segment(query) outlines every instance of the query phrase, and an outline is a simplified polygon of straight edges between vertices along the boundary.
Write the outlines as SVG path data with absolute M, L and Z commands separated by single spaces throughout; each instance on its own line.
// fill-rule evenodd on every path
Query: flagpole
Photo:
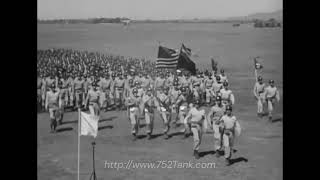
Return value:
M 76 179 L 80 180 L 80 135 L 81 131 L 80 133 L 81 129 L 81 115 L 80 108 L 78 108 L 78 178 Z

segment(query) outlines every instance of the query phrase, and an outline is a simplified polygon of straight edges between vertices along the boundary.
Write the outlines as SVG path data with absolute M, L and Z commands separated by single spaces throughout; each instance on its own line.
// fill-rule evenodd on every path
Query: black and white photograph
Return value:
M 83 0 L 37 0 L 37 167 L 37 176 L 39 180 L 194 180 L 283 180 L 283 0 Z

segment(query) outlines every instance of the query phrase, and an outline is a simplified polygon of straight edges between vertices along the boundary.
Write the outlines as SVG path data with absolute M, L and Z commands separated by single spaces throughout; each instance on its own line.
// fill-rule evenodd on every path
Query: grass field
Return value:
M 195 161 L 192 156 L 192 138 L 181 140 L 181 136 L 177 135 L 168 140 L 164 140 L 160 135 L 151 140 L 143 138 L 135 142 L 131 142 L 130 125 L 123 112 L 111 112 L 103 113 L 99 125 L 99 132 L 96 142 L 96 170 L 98 179 L 219 179 L 223 180 L 238 179 L 268 179 L 273 180 L 282 179 L 282 100 L 276 106 L 274 118 L 274 123 L 267 123 L 267 119 L 257 119 L 256 114 L 256 105 L 252 92 L 254 82 L 253 63 L 250 57 L 259 56 L 263 58 L 263 76 L 265 80 L 274 79 L 282 97 L 283 82 L 282 39 L 282 28 L 256 29 L 249 25 L 245 25 L 235 28 L 230 24 L 132 24 L 128 28 L 115 24 L 105 24 L 89 25 L 85 24 L 71 25 L 38 25 L 38 49 L 54 48 L 69 48 L 82 50 L 106 52 L 127 56 L 144 57 L 152 60 L 156 58 L 158 47 L 157 41 L 170 48 L 179 48 L 182 42 L 199 55 L 193 59 L 200 69 L 210 68 L 210 56 L 217 57 L 219 67 L 223 67 L 228 75 L 231 89 L 235 95 L 236 102 L 234 108 L 234 113 L 240 121 L 243 128 L 242 134 L 236 141 L 234 158 L 239 161 L 225 168 L 223 158 L 217 159 L 212 153 L 213 147 L 212 134 L 205 134 L 200 149 L 203 157 Z M 59 127 L 59 134 L 49 134 L 49 117 L 47 113 L 38 114 L 38 179 L 77 179 L 77 112 L 65 113 L 65 124 Z M 120 170 L 103 168 L 105 161 L 124 161 L 133 160 L 145 162 L 154 162 L 158 160 L 178 160 L 182 162 L 194 161 L 201 162 L 216 162 L 216 169 L 142 169 Z M 92 165 L 91 142 L 92 138 L 86 137 L 81 137 L 81 174 L 80 179 L 89 179 Z M 162 130 L 162 123 L 157 115 L 154 134 L 160 134 Z M 175 133 L 179 129 L 171 129 L 170 133 Z M 141 134 L 145 134 L 145 129 L 141 128 Z

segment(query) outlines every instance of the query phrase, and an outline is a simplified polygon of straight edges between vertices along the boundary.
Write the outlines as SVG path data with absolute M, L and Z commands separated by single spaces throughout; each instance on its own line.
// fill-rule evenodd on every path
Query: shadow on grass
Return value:
M 163 135 L 163 133 L 158 133 L 160 134 L 153 134 L 151 135 L 151 139 L 156 139 L 158 137 Z
M 142 139 L 147 137 L 147 135 L 139 135 L 138 134 L 137 139 Z
M 63 120 L 62 125 L 65 124 L 77 124 L 78 122 L 78 120 L 75 120 L 71 121 L 64 121 Z
M 109 128 L 107 129 L 113 129 L 113 126 L 112 125 L 108 125 L 106 126 L 98 127 L 98 131 L 105 129 Z
M 244 161 L 244 162 L 248 162 L 248 159 L 243 157 L 237 157 L 239 158 L 231 159 L 230 160 L 230 165 Z
M 57 133 L 66 131 L 70 131 L 74 129 L 71 127 L 67 127 L 65 128 L 60 128 L 56 130 Z
M 207 155 L 212 155 L 216 153 L 215 151 L 211 150 L 212 151 L 207 151 L 199 152 L 199 156 L 202 157 L 203 157 Z
M 274 123 L 277 122 L 282 121 L 282 118 L 275 118 L 277 119 L 274 119 L 270 122 Z
M 111 121 L 116 118 L 118 117 L 115 116 L 113 116 L 111 117 L 99 120 L 99 123 L 106 121 Z
M 182 135 L 180 136 L 184 135 L 184 132 L 176 132 L 174 133 L 173 133 L 169 135 L 171 137 L 178 136 Z

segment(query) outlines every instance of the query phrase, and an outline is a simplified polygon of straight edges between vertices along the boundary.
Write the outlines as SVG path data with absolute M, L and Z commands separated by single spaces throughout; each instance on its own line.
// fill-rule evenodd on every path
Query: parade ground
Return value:
M 204 134 L 199 151 L 201 158 L 196 161 L 193 156 L 193 138 L 182 139 L 183 135 L 178 131 L 182 128 L 171 128 L 169 133 L 173 136 L 166 141 L 161 134 L 163 125 L 157 111 L 155 116 L 154 137 L 149 140 L 144 136 L 146 132 L 144 119 L 139 132 L 140 136 L 137 141 L 132 141 L 129 121 L 125 111 L 116 111 L 102 112 L 99 123 L 99 131 L 96 139 L 95 160 L 96 172 L 98 179 L 121 179 L 162 180 L 185 179 L 248 180 L 278 180 L 283 179 L 283 100 L 283 32 L 282 28 L 255 28 L 250 24 L 242 24 L 238 27 L 232 27 L 231 23 L 219 24 L 199 23 L 179 24 L 172 23 L 138 24 L 133 23 L 128 26 L 117 24 L 63 24 L 38 24 L 38 49 L 59 48 L 65 48 L 123 55 L 127 57 L 145 58 L 156 61 L 159 42 L 166 47 L 176 49 L 183 43 L 190 48 L 195 54 L 192 59 L 200 70 L 211 70 L 210 57 L 214 57 L 218 62 L 218 67 L 224 69 L 235 97 L 233 112 L 241 124 L 242 130 L 241 136 L 236 138 L 234 147 L 233 162 L 230 166 L 225 166 L 224 157 L 216 158 L 213 149 L 213 134 Z M 78 124 L 78 111 L 64 113 L 64 123 L 57 128 L 58 133 L 50 134 L 49 113 L 38 113 L 37 121 L 38 167 L 38 180 L 77 180 Z M 263 66 L 262 75 L 266 83 L 271 79 L 275 80 L 275 85 L 279 90 L 281 98 L 280 102 L 276 104 L 272 122 L 268 122 L 267 115 L 262 119 L 257 117 L 257 108 L 253 93 L 253 89 L 255 81 L 252 57 L 260 56 L 263 60 L 261 62 Z M 93 137 L 81 136 L 80 157 L 80 180 L 89 180 L 92 170 L 92 145 Z M 157 167 L 151 168 L 106 168 L 106 162 L 129 163 L 155 163 Z M 173 165 L 177 163 L 214 163 L 214 167 L 208 168 L 178 168 Z M 166 162 L 172 166 L 157 166 L 159 162 Z

